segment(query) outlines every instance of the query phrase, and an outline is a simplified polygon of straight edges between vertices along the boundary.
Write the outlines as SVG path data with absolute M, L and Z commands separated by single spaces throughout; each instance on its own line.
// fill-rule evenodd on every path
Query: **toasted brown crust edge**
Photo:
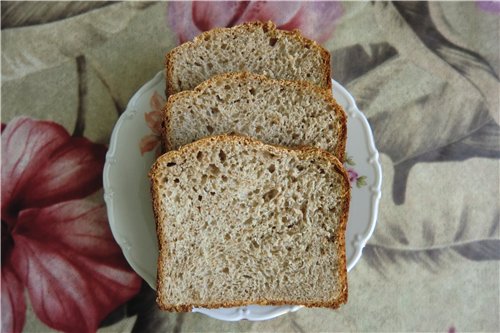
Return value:
M 162 253 L 169 253 L 163 248 L 164 240 L 162 237 L 163 233 L 163 228 L 159 222 L 161 213 L 159 193 L 154 190 L 158 186 L 154 186 L 159 180 L 155 177 L 162 163 L 184 154 L 188 154 L 197 149 L 202 148 L 212 142 L 234 141 L 250 145 L 259 146 L 271 153 L 275 150 L 298 153 L 307 156 L 317 156 L 323 158 L 332 163 L 336 170 L 342 174 L 345 184 L 346 194 L 347 198 L 344 202 L 342 218 L 338 229 L 335 238 L 340 240 L 337 250 L 341 253 L 340 261 L 342 269 L 340 273 L 340 282 L 344 286 L 343 291 L 338 298 L 327 302 L 301 302 L 281 300 L 254 300 L 246 302 L 234 302 L 206 303 L 173 305 L 165 303 L 160 299 L 158 291 L 156 301 L 160 308 L 165 311 L 186 312 L 191 311 L 193 307 L 210 308 L 232 307 L 243 306 L 252 304 L 261 305 L 302 305 L 308 307 L 324 307 L 334 309 L 347 302 L 348 296 L 347 265 L 345 246 L 345 235 L 347 224 L 350 203 L 351 189 L 349 179 L 347 172 L 339 160 L 333 155 L 318 148 L 310 147 L 296 147 L 292 148 L 276 145 L 266 144 L 251 137 L 239 135 L 229 135 L 223 134 L 204 138 L 181 147 L 177 150 L 168 152 L 159 157 L 153 165 L 148 175 L 151 181 L 151 190 L 153 201 L 153 208 L 157 230 L 158 243 L 159 247 L 157 285 L 157 290 L 163 289 L 163 283 L 159 277 L 163 275 L 163 271 L 161 263 Z
M 330 104 L 340 121 L 341 127 L 339 135 L 339 142 L 335 151 L 331 152 L 342 162 L 344 161 L 347 136 L 347 116 L 341 105 L 339 105 L 333 97 L 330 91 L 326 91 L 311 83 L 304 81 L 293 81 L 274 79 L 269 78 L 263 75 L 250 72 L 231 72 L 216 75 L 200 84 L 192 90 L 188 90 L 177 93 L 168 97 L 167 102 L 162 110 L 163 114 L 163 122 L 164 126 L 162 134 L 164 145 L 167 151 L 173 149 L 171 134 L 172 132 L 171 115 L 172 105 L 182 98 L 195 97 L 201 95 L 205 90 L 218 83 L 224 82 L 228 80 L 235 81 L 256 80 L 263 84 L 274 86 L 285 86 L 308 91 L 316 95 L 326 101 L 326 103 Z
M 167 53 L 165 57 L 166 94 L 167 97 L 179 92 L 174 89 L 172 84 L 173 80 L 173 60 L 176 55 L 183 50 L 196 47 L 198 45 L 203 43 L 205 37 L 229 30 L 242 30 L 253 31 L 257 29 L 262 29 L 266 32 L 270 32 L 274 36 L 281 34 L 295 38 L 302 43 L 319 52 L 323 62 L 323 84 L 319 87 L 326 90 L 331 91 L 332 85 L 331 78 L 330 53 L 316 41 L 304 37 L 298 29 L 290 31 L 278 29 L 274 23 L 270 21 L 266 22 L 255 21 L 245 23 L 228 28 L 215 28 L 202 33 L 193 39 L 193 41 L 186 42 L 174 48 Z

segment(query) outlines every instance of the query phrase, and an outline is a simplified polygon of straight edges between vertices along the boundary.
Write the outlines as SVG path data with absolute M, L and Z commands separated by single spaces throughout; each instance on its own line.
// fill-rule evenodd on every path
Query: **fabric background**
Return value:
M 305 309 L 265 322 L 223 322 L 197 314 L 161 313 L 154 303 L 154 292 L 143 283 L 140 293 L 113 311 L 99 326 L 101 332 L 148 332 L 239 331 L 252 332 L 399 331 L 500 332 L 500 229 L 500 169 L 499 84 L 500 62 L 500 13 L 498 3 L 455 2 L 347 2 L 326 4 L 320 14 L 306 8 L 294 15 L 332 54 L 333 77 L 350 91 L 372 127 L 383 167 L 383 193 L 377 227 L 364 252 L 361 260 L 349 275 L 349 303 L 336 311 L 321 309 Z M 198 29 L 231 21 L 213 14 L 224 9 L 192 9 L 199 4 L 141 3 L 130 2 L 114 3 L 22 3 L 2 2 L 2 84 L 1 105 L 2 123 L 7 124 L 20 116 L 55 122 L 72 134 L 82 136 L 97 144 L 107 144 L 115 122 L 135 91 L 162 69 L 165 52 L 177 45 L 187 25 Z M 23 332 L 46 332 L 51 330 L 34 311 L 28 298 Z M 263 18 L 290 20 L 279 4 L 270 9 L 260 9 Z M 89 200 L 102 203 L 102 192 L 98 191 Z M 175 9 L 186 15 L 173 20 L 171 14 Z M 4 258 L 2 254 L 2 284 L 4 276 Z

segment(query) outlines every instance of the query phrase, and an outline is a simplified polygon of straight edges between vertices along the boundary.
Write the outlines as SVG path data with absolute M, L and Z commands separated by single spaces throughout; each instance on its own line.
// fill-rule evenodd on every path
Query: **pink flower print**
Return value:
M 349 182 L 351 183 L 355 182 L 358 178 L 359 176 L 357 172 L 353 169 L 352 168 L 348 168 L 347 170 L 349 178 Z
M 349 180 L 350 183 L 353 184 L 355 183 L 357 188 L 362 188 L 360 187 L 366 186 L 366 176 L 359 176 L 358 172 L 357 172 L 352 168 L 347 168 L 347 169 Z
M 298 29 L 307 37 L 320 42 L 326 41 L 331 35 L 338 20 L 343 14 L 343 5 L 339 2 L 321 2 L 313 1 L 293 2 L 271 1 L 229 1 L 225 2 L 213 1 L 199 2 L 184 1 L 182 2 L 169 2 L 167 10 L 167 23 L 177 35 L 179 44 L 191 40 L 202 32 L 217 27 L 228 27 L 250 21 L 273 21 L 280 29 L 289 30 Z
M 156 147 L 155 155 L 158 156 L 161 154 L 161 133 L 162 129 L 161 126 L 163 119 L 163 114 L 162 110 L 165 103 L 165 99 L 161 95 L 155 91 L 150 100 L 150 106 L 153 111 L 147 112 L 144 115 L 147 126 L 151 129 L 152 133 L 145 136 L 141 139 L 139 146 L 141 154 L 142 155 L 147 152 L 154 150 Z
M 483 11 L 488 12 L 494 14 L 500 14 L 500 2 L 496 1 L 477 1 L 475 2 L 476 8 L 477 8 Z
M 110 231 L 104 206 L 83 199 L 102 187 L 102 176 L 106 147 L 83 138 L 71 137 L 63 127 L 53 122 L 35 120 L 23 117 L 12 120 L 6 127 L 2 126 L 2 218 L 2 243 L 1 282 L 2 332 L 21 332 L 24 326 L 26 309 L 25 290 L 36 315 L 49 327 L 63 331 L 95 331 L 101 321 L 113 310 L 139 292 L 141 280 L 128 266 Z

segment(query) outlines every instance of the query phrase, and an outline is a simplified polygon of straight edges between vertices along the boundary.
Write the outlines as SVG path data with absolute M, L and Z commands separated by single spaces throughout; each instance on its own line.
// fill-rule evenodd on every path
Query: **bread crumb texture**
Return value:
M 265 75 L 271 78 L 304 81 L 310 82 L 324 89 L 331 89 L 330 72 L 330 54 L 316 42 L 303 37 L 298 31 L 290 31 L 280 30 L 271 22 L 264 23 L 256 22 L 243 24 L 229 28 L 217 28 L 203 33 L 190 42 L 184 43 L 170 51 L 166 57 L 167 95 L 194 88 L 200 83 L 217 74 L 232 72 L 247 71 Z
M 350 194 L 350 188 L 346 172 L 341 164 L 333 155 L 315 148 L 292 149 L 265 144 L 246 136 L 222 135 L 203 139 L 162 155 L 152 167 L 150 174 L 160 250 L 158 265 L 158 303 L 162 309 L 177 311 L 188 311 L 193 307 L 223 307 L 250 304 L 297 304 L 335 308 L 347 301 L 347 289 L 345 247 L 345 233 Z

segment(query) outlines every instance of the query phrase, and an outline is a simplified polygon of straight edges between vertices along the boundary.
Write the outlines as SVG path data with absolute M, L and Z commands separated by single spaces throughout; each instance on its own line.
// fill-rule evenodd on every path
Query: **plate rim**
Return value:
M 151 276 L 132 259 L 129 251 L 130 245 L 124 242 L 118 230 L 117 222 L 114 216 L 114 204 L 113 197 L 114 193 L 111 187 L 110 180 L 111 171 L 116 161 L 115 156 L 117 149 L 119 131 L 125 121 L 134 117 L 138 111 L 136 105 L 139 99 L 164 79 L 164 70 L 158 72 L 155 76 L 139 88 L 130 99 L 124 112 L 120 115 L 113 128 L 106 156 L 103 172 L 103 189 L 109 225 L 114 238 L 131 268 L 135 271 L 149 284 L 142 276 Z M 362 255 L 363 249 L 375 230 L 378 219 L 379 205 L 381 197 L 382 175 L 382 167 L 380 161 L 380 155 L 376 147 L 372 129 L 365 115 L 359 110 L 353 97 L 342 85 L 332 78 L 332 92 L 337 89 L 347 99 L 348 105 L 344 109 L 349 117 L 361 119 L 363 129 L 368 140 L 367 144 L 369 153 L 368 162 L 374 170 L 374 184 L 369 187 L 371 194 L 371 202 L 373 209 L 368 229 L 365 233 L 356 235 L 355 244 L 355 251 L 352 260 L 346 268 L 349 273 L 359 261 Z M 192 312 L 202 313 L 216 319 L 228 321 L 238 321 L 244 319 L 255 321 L 266 320 L 274 318 L 290 312 L 295 312 L 304 306 L 297 305 L 284 305 L 269 314 L 256 318 L 244 307 L 238 307 L 235 315 L 225 317 L 204 312 L 211 309 L 194 308 Z M 157 279 L 152 277 L 153 282 Z
M 380 154 L 376 147 L 372 129 L 364 113 L 358 108 L 353 96 L 339 83 L 332 78 L 332 90 L 337 89 L 342 92 L 343 95 L 347 97 L 349 105 L 344 111 L 348 114 L 349 117 L 355 118 L 359 117 L 363 125 L 363 129 L 368 139 L 368 149 L 369 151 L 368 162 L 375 171 L 374 185 L 370 186 L 369 190 L 372 194 L 371 199 L 373 210 L 368 230 L 364 234 L 355 236 L 357 237 L 356 241 L 359 245 L 355 247 L 355 252 L 353 260 L 347 267 L 347 271 L 350 272 L 359 261 L 362 255 L 362 252 L 366 244 L 371 237 L 375 229 L 378 219 L 379 205 L 382 194 L 382 167 L 380 161 Z

